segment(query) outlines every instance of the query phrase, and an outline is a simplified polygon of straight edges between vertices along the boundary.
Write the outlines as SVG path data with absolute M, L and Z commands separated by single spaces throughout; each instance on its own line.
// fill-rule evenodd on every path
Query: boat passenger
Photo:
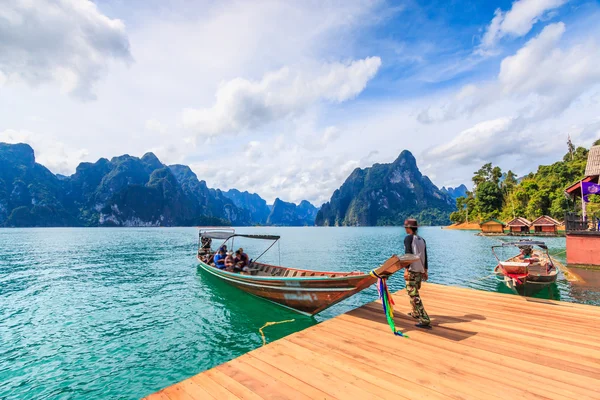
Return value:
M 534 263 L 539 261 L 538 257 L 534 257 L 533 250 L 534 249 L 530 246 L 525 246 L 521 247 L 521 254 L 519 255 L 519 259 L 525 262 L 527 262 Z
M 426 244 L 425 240 L 417 235 L 418 223 L 416 219 L 409 218 L 405 220 L 404 225 L 407 235 L 404 240 L 405 249 L 405 253 L 417 255 L 419 259 L 408 266 L 405 271 L 404 276 L 406 283 L 406 289 L 408 293 L 413 310 L 409 316 L 420 321 L 415 325 L 420 328 L 430 329 L 430 319 L 424 308 L 419 292 L 421 286 L 421 282 L 428 280 L 428 262 Z
M 244 249 L 240 248 L 235 251 L 235 262 L 237 266 L 242 267 L 247 267 L 249 263 L 250 259 L 249 257 L 248 259 L 248 254 L 244 253 Z
M 218 252 L 214 257 L 213 261 L 215 266 L 220 269 L 225 269 L 225 260 L 226 256 L 225 252 L 221 247 Z
M 234 270 L 234 266 L 235 264 L 233 255 L 231 253 L 227 253 L 227 254 L 224 261 L 225 268 L 226 270 L 231 272 Z
M 235 261 L 236 267 L 247 272 L 249 264 L 249 259 L 248 254 L 244 253 L 243 248 L 240 248 L 236 251 L 235 256 Z

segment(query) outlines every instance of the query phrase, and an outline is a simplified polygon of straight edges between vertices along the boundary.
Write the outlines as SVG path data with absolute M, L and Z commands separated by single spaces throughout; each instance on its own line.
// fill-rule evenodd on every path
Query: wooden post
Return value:
M 582 206 L 582 221 L 585 222 L 586 218 L 586 205 L 584 200 L 583 187 L 582 185 L 583 181 L 580 181 L 581 198 Z

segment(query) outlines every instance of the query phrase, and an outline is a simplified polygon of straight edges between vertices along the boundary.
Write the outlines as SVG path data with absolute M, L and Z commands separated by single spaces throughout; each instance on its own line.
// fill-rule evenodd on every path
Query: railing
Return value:
M 572 233 L 585 232 L 591 234 L 596 234 L 600 235 L 600 220 L 595 217 L 589 217 L 583 218 L 573 213 L 567 213 L 565 217 L 565 229 L 567 234 Z

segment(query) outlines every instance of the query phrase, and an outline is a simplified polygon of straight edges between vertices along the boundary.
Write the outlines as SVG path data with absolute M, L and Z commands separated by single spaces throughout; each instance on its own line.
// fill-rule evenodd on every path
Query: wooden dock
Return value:
M 600 399 L 600 307 L 522 297 L 426 283 L 421 291 L 424 304 L 432 320 L 433 330 L 424 331 L 414 327 L 414 321 L 403 312 L 410 308 L 406 294 L 402 291 L 394 295 L 397 326 L 411 337 L 405 338 L 394 336 L 388 326 L 379 303 L 374 302 L 279 340 L 148 396 L 148 400 L 203 399 L 520 399 Z

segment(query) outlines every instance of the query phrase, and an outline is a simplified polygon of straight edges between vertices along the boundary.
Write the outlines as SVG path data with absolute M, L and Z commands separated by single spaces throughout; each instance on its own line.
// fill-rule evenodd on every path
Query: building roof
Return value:
M 574 183 L 565 190 L 565 192 L 568 196 L 572 198 L 581 197 L 581 182 L 589 182 L 600 183 L 600 145 L 596 145 L 591 147 L 589 151 L 588 156 L 585 172 L 585 177 L 579 181 Z
M 486 221 L 485 221 L 481 223 L 480 222 L 480 226 L 491 223 L 498 224 L 502 224 L 500 225 L 505 226 L 507 225 L 503 222 L 496 219 L 491 219 Z
M 532 225 L 531 221 L 521 217 L 517 217 L 506 224 L 509 226 L 528 226 L 528 227 Z
M 596 176 L 600 175 L 600 145 L 598 145 L 590 148 L 588 155 L 587 163 L 585 173 L 586 176 Z
M 540 217 L 539 217 L 532 222 L 532 226 L 557 226 L 561 224 L 560 222 L 549 216 L 545 215 Z
M 575 197 L 581 197 L 581 182 L 591 182 L 596 183 L 600 182 L 598 176 L 586 176 L 586 177 L 579 181 L 573 184 L 566 189 L 565 192 L 568 196 L 572 198 Z

